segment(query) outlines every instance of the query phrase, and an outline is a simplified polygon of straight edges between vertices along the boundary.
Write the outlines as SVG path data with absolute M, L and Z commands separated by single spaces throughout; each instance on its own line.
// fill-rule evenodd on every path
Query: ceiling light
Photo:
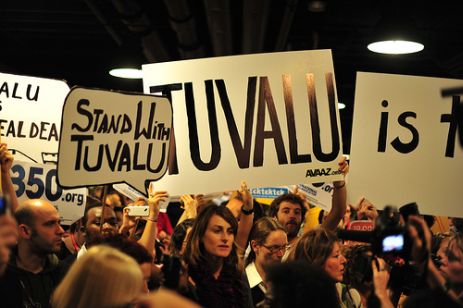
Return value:
M 338 109 L 344 109 L 346 106 L 344 103 L 338 102 Z
M 370 42 L 367 46 L 368 50 L 376 53 L 391 54 L 408 54 L 422 51 L 424 47 L 419 31 L 409 15 L 395 11 L 391 12 L 388 12 L 377 24 L 370 38 Z
M 324 1 L 316 0 L 312 0 L 314 1 L 308 1 L 307 8 L 308 11 L 315 13 L 320 13 L 325 11 L 327 6 L 327 3 Z
M 420 43 L 411 41 L 399 40 L 390 40 L 386 41 L 381 41 L 370 43 L 367 47 L 370 51 L 378 53 L 389 54 L 407 54 L 419 52 L 424 49 L 424 45 Z
M 131 68 L 114 68 L 116 69 L 111 69 L 109 72 L 110 75 L 115 77 L 131 79 L 142 79 L 142 71 L 141 69 Z

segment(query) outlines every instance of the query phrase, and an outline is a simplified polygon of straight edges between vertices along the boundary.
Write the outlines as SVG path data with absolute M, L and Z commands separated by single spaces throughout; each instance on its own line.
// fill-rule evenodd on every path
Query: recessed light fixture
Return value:
M 130 79 L 142 79 L 142 71 L 141 69 L 129 68 L 114 68 L 116 69 L 111 69 L 109 72 L 110 75 L 116 77 Z

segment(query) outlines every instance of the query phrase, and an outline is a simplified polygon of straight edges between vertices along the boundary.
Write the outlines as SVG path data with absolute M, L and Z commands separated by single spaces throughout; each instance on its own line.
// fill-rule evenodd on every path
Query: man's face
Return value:
M 30 240 L 34 250 L 43 254 L 56 253 L 60 251 L 62 242 L 62 236 L 64 235 L 64 231 L 60 225 L 60 217 L 55 207 L 51 205 L 45 205 L 38 208 L 34 211 L 35 223 L 31 228 L 31 232 L 32 232 Z
M 86 242 L 91 243 L 95 239 L 100 236 L 100 225 L 103 224 L 101 230 L 101 237 L 107 237 L 115 235 L 117 232 L 117 219 L 114 210 L 108 207 L 105 207 L 104 214 L 104 219 L 102 219 L 102 207 L 96 207 L 91 209 L 87 212 L 86 235 Z
M 277 220 L 286 228 L 289 239 L 296 237 L 299 231 L 301 225 L 302 219 L 302 214 L 301 205 L 287 201 L 282 201 L 280 204 L 279 209 L 276 216 Z

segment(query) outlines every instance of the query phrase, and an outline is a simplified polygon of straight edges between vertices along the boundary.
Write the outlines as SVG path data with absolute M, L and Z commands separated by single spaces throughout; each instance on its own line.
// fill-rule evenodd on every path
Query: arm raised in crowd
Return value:
M 167 191 L 159 191 L 153 192 L 152 184 L 150 184 L 149 191 L 149 196 L 148 203 L 150 210 L 148 218 L 144 229 L 141 237 L 138 241 L 138 243 L 144 246 L 154 257 L 155 253 L 154 247 L 157 234 L 157 226 L 158 216 L 160 208 L 160 202 L 165 202 L 168 196 Z
M 235 241 L 238 247 L 238 255 L 244 255 L 246 248 L 250 231 L 253 225 L 254 213 L 253 211 L 254 209 L 253 199 L 245 181 L 242 181 L 240 189 L 238 193 L 239 198 L 242 202 L 240 217 L 236 239 Z
M 326 230 L 335 231 L 339 223 L 343 217 L 346 211 L 347 203 L 347 195 L 345 177 L 349 170 L 349 166 L 347 162 L 345 157 L 343 156 L 338 163 L 339 167 L 338 170 L 343 173 L 344 179 L 339 181 L 334 181 L 333 184 L 334 187 L 332 199 L 332 206 L 331 210 L 326 218 L 322 224 L 322 225 Z
M 11 211 L 14 212 L 17 208 L 19 204 L 17 198 L 11 178 L 10 171 L 11 170 L 14 158 L 10 151 L 8 151 L 7 144 L 3 143 L 0 143 L 0 152 L 1 174 L 1 183 L 3 195 L 7 195 L 9 199 L 11 206 Z
M 191 219 L 196 218 L 197 214 L 198 205 L 198 201 L 196 195 L 194 198 L 190 195 L 186 194 L 188 195 L 183 195 L 181 196 L 181 200 L 183 203 L 184 211 L 180 217 L 177 223 L 177 225 L 187 219 Z
M 372 266 L 373 280 L 375 294 L 381 304 L 381 308 L 393 308 L 394 306 L 391 300 L 390 300 L 387 287 L 390 275 L 387 269 L 387 265 L 385 261 L 380 258 L 376 258 L 377 262 L 374 259 L 371 265 Z

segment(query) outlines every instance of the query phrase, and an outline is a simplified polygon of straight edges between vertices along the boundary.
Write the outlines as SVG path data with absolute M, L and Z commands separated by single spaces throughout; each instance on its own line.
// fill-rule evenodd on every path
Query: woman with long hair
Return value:
M 204 207 L 198 215 L 192 227 L 183 258 L 187 267 L 188 283 L 189 291 L 187 295 L 205 307 L 252 307 L 250 291 L 246 284 L 240 260 L 238 256 L 235 241 L 238 228 L 238 222 L 227 207 L 211 204 Z
M 269 266 L 280 263 L 288 247 L 288 241 L 285 228 L 277 221 L 270 217 L 264 217 L 255 222 L 251 230 L 249 239 L 251 250 L 246 260 L 246 275 L 251 291 L 254 306 L 263 301 L 268 288 L 267 277 L 266 273 Z

